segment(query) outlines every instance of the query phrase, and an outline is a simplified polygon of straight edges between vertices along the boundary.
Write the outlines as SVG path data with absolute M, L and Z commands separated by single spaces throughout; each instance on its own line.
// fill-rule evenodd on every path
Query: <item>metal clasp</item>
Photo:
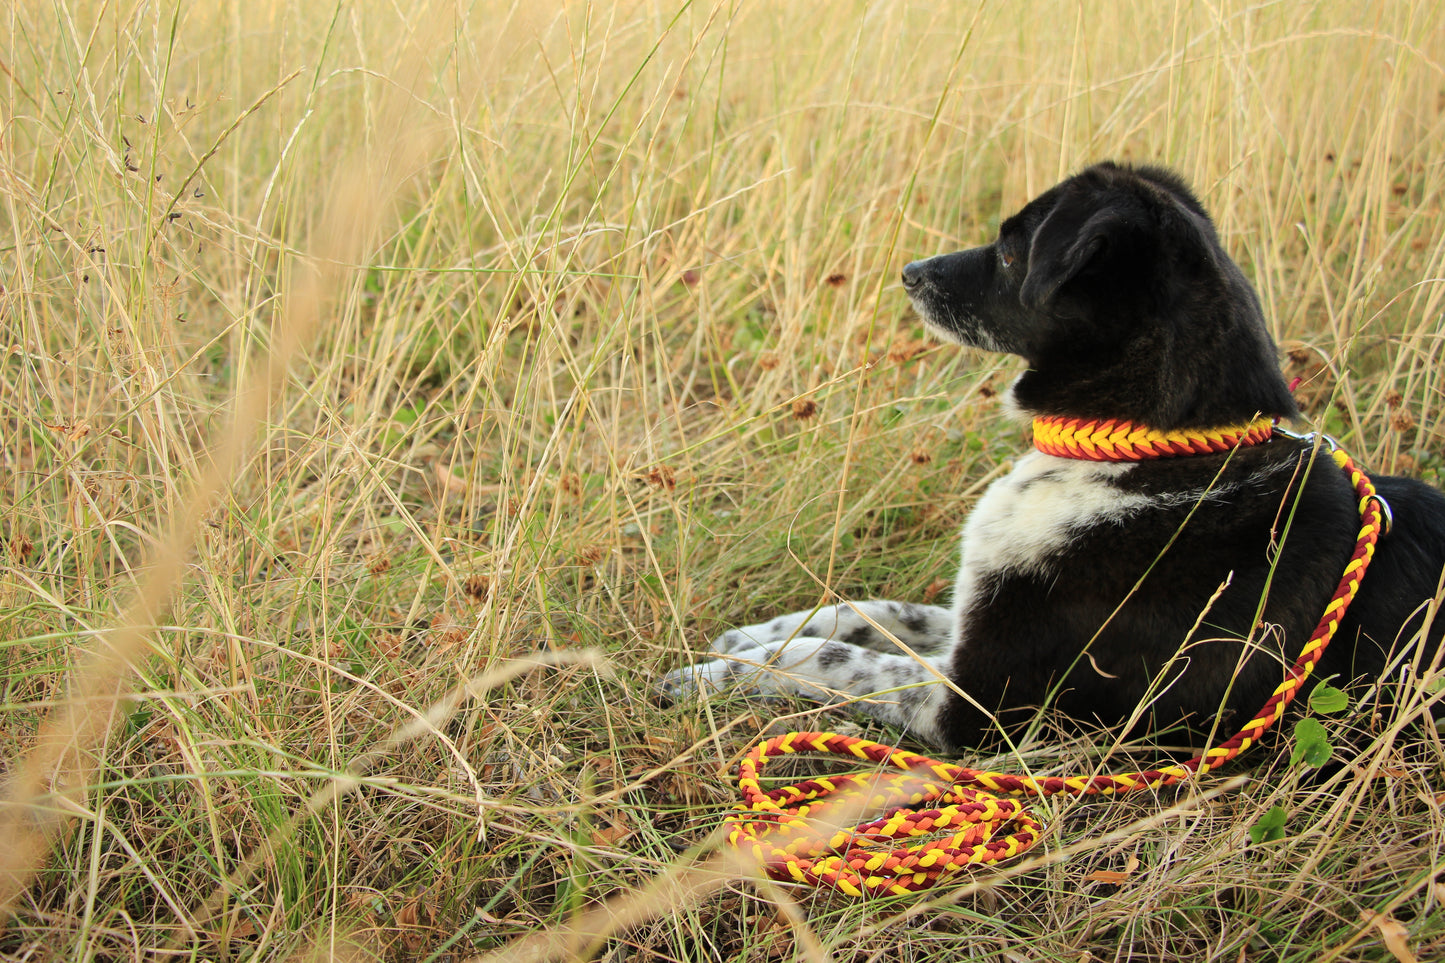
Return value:
M 1274 434 L 1282 436 L 1313 447 L 1317 441 L 1331 453 L 1342 450 L 1340 444 L 1330 435 L 1314 431 L 1303 433 L 1296 432 L 1276 425 L 1272 429 Z
M 1324 448 L 1331 453 L 1343 450 L 1335 438 L 1322 432 L 1314 432 L 1298 433 L 1275 424 L 1273 433 L 1312 447 L 1318 442 Z M 1381 517 L 1380 539 L 1388 536 L 1393 526 L 1393 515 L 1391 507 L 1386 499 L 1376 491 L 1371 497 L 1379 506 Z

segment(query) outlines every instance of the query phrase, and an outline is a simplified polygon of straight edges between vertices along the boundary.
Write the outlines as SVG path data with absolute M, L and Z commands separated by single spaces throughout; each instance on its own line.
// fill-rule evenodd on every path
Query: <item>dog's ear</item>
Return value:
M 1119 213 L 1108 209 L 1079 210 L 1080 205 L 1072 205 L 1065 201 L 1054 208 L 1035 231 L 1030 246 L 1028 270 L 1020 290 L 1020 301 L 1027 308 L 1037 310 L 1047 306 L 1062 285 L 1074 277 L 1109 245 L 1111 237 L 1124 227 Z

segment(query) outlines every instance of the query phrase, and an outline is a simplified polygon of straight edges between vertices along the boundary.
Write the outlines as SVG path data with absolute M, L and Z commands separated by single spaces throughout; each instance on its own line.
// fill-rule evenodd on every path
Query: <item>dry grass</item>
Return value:
M 1441 480 L 1445 401 L 1445 15 L 1435 3 L 1233 5 L 820 3 L 544 5 L 138 4 L 52 0 L 0 13 L 0 653 L 9 801 L 0 817 L 8 910 L 0 952 L 12 959 L 433 959 L 587 952 L 610 960 L 1377 959 L 1444 954 L 1445 753 L 1413 689 L 1393 714 L 1358 705 L 1330 727 L 1359 730 L 1356 763 L 1323 783 L 1261 751 L 1238 792 L 1114 803 L 1042 803 L 1054 831 L 1040 858 L 925 898 L 869 904 L 763 886 L 707 855 L 732 764 L 777 707 L 652 705 L 651 682 L 722 625 L 835 595 L 919 598 L 950 573 L 959 519 L 1023 441 L 991 400 L 1013 363 L 926 344 L 894 281 L 907 258 L 986 240 L 1001 216 L 1064 173 L 1100 157 L 1167 161 L 1194 181 L 1258 288 L 1310 414 L 1374 467 Z M 1088 764 L 1087 742 L 1039 741 L 1023 761 L 1048 771 Z M 1283 839 L 1251 847 L 1247 830 L 1273 805 L 1290 814 Z M 1087 880 L 1133 858 L 1139 866 L 1117 887 Z

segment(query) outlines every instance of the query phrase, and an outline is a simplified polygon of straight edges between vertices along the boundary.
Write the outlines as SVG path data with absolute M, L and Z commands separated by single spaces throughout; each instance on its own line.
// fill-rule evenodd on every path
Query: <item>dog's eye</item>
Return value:
M 1001 250 L 999 253 L 999 258 L 1002 265 L 1005 268 L 1011 267 L 1014 262 L 1014 257 L 1007 253 Z

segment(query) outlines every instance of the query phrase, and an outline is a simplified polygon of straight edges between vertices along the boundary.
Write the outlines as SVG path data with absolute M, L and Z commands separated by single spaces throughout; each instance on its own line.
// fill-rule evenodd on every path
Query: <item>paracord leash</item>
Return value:
M 854 896 L 909 893 L 928 888 L 968 866 L 993 863 L 1026 852 L 1043 832 L 1025 805 L 1014 796 L 1121 794 L 1171 785 L 1219 767 L 1243 752 L 1280 718 L 1319 662 L 1359 587 L 1389 514 L 1368 477 L 1330 440 L 1330 457 L 1348 476 L 1357 495 L 1362 524 L 1353 553 L 1319 623 L 1281 683 L 1253 719 L 1234 736 L 1191 760 L 1159 769 L 1119 775 L 1033 777 L 977 770 L 935 760 L 864 739 L 819 732 L 794 732 L 767 740 L 752 749 L 739 764 L 738 785 L 744 799 L 724 821 L 730 845 L 749 853 L 773 879 L 832 887 Z M 1036 445 L 1047 453 L 1111 461 L 1161 457 L 1223 450 L 1268 439 L 1268 419 L 1220 432 L 1161 433 L 1120 422 L 1035 419 Z M 899 772 L 865 772 L 809 779 L 765 792 L 758 777 L 769 760 L 798 752 L 828 753 L 883 764 Z M 890 806 L 879 818 L 821 838 L 815 826 L 833 809 L 872 810 Z M 896 842 L 923 836 L 933 837 L 916 845 Z M 1274 432 L 1298 439 L 1302 437 L 1275 427 Z

